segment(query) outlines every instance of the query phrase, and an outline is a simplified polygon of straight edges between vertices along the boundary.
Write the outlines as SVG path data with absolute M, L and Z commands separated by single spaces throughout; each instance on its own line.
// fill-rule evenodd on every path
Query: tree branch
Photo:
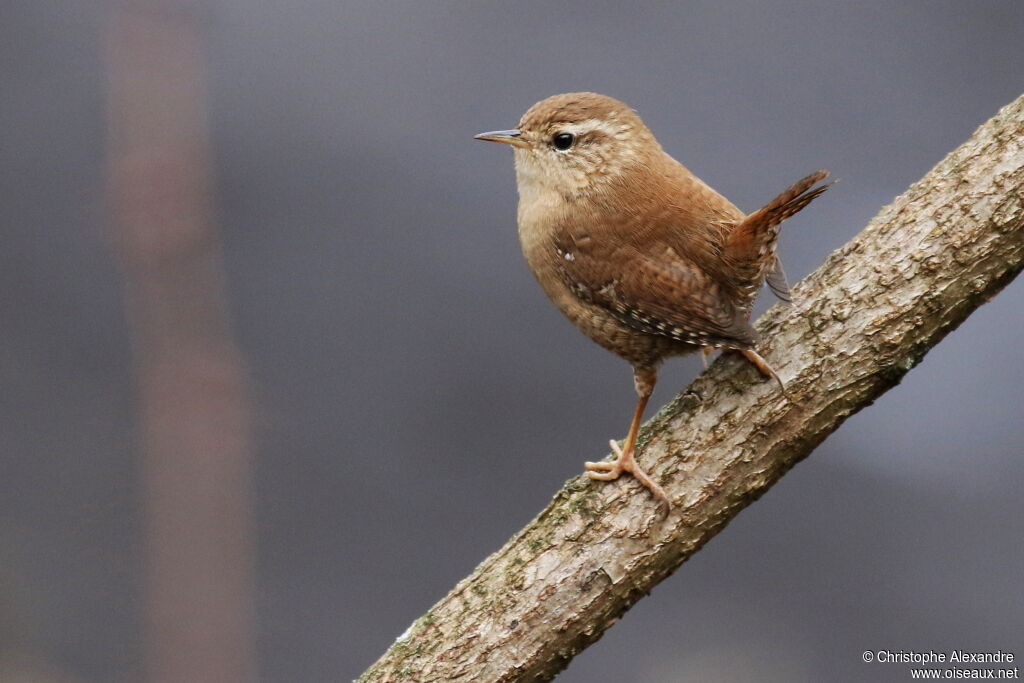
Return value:
M 875 218 L 868 226 L 793 290 L 793 306 L 772 308 L 757 324 L 765 340 L 761 352 L 787 383 L 786 396 L 740 358 L 724 356 L 653 418 L 641 433 L 640 460 L 675 502 L 671 515 L 661 520 L 649 495 L 630 477 L 611 484 L 590 481 L 581 476 L 569 481 L 546 509 L 409 628 L 361 678 L 360 682 L 549 680 L 625 612 L 817 446 L 846 419 L 898 383 L 928 350 L 1024 269 L 1024 96 L 1007 106 Z

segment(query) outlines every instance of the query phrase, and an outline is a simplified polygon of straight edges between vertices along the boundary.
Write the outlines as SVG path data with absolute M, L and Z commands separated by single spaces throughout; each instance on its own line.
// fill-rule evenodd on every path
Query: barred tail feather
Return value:
M 754 212 L 741 221 L 731 230 L 726 243 L 725 256 L 736 265 L 738 272 L 742 273 L 748 287 L 755 290 L 766 276 L 772 289 L 781 300 L 789 301 L 789 289 L 781 266 L 774 252 L 780 223 L 800 211 L 829 188 L 831 184 L 815 186 L 828 176 L 828 171 L 820 170 L 803 178 L 760 209 Z

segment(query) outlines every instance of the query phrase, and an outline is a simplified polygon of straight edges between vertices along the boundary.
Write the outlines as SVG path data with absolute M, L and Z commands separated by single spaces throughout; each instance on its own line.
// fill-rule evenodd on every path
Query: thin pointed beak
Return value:
M 506 130 L 487 132 L 476 135 L 474 139 L 486 141 L 499 142 L 509 144 L 518 147 L 527 147 L 528 143 L 521 137 L 522 133 L 519 129 Z

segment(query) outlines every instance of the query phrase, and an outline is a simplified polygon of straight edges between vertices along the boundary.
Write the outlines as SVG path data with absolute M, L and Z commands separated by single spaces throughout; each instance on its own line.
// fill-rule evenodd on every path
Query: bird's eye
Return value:
M 574 135 L 570 133 L 566 133 L 559 133 L 553 136 L 552 143 L 555 148 L 560 151 L 566 151 L 571 147 L 575 139 Z

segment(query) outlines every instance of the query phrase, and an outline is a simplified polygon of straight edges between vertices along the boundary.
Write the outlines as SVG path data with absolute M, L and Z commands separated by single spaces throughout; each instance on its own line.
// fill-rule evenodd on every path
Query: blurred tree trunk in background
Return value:
M 118 4 L 111 17 L 108 48 L 109 90 L 109 188 L 116 246 L 125 277 L 126 305 L 134 344 L 144 516 L 145 606 L 144 655 L 147 680 L 158 682 L 215 681 L 221 683 L 254 680 L 256 667 L 253 640 L 251 482 L 252 447 L 249 390 L 243 361 L 229 334 L 217 230 L 213 219 L 212 176 L 206 119 L 204 44 L 199 17 L 200 3 L 177 0 L 137 0 Z

